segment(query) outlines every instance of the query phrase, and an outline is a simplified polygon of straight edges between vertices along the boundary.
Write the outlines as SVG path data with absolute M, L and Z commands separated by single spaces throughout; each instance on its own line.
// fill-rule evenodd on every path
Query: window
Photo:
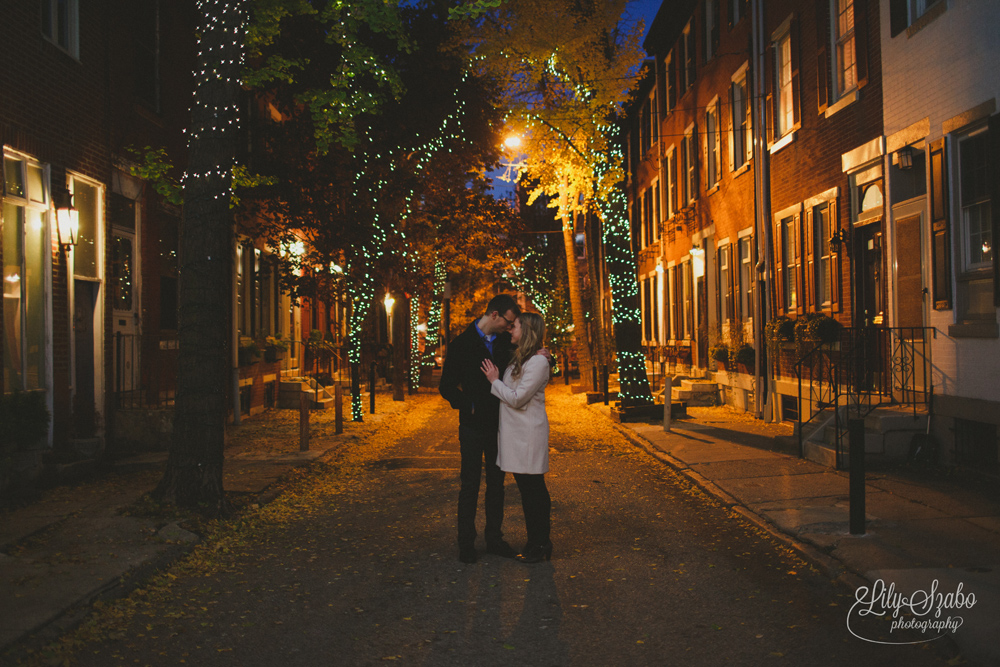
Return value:
M 794 124 L 793 74 L 791 40 L 790 32 L 787 32 L 775 41 L 775 80 L 777 84 L 777 99 L 775 119 L 775 137 L 781 137 L 790 132 Z
M 732 292 L 732 276 L 730 264 L 731 248 L 731 244 L 725 244 L 718 247 L 718 259 L 719 311 L 719 318 L 720 322 L 729 323 L 735 319 L 733 311 L 734 302 Z
M 692 127 L 685 135 L 681 145 L 681 162 L 680 166 L 682 187 L 682 201 L 684 205 L 692 203 L 695 199 L 697 195 L 697 174 L 695 160 L 696 156 L 695 154 L 694 131 Z
M 648 247 L 653 241 L 654 236 L 653 231 L 653 192 L 652 188 L 648 188 L 643 191 L 641 211 L 642 219 L 642 247 Z
M 671 340 L 678 340 L 680 333 L 680 305 L 678 281 L 678 266 L 673 266 L 668 268 L 667 289 L 670 310 L 669 323 L 669 333 L 668 335 Z
M 99 261 L 99 233 L 102 218 L 101 203 L 101 188 L 73 176 L 70 187 L 73 198 L 73 206 L 78 210 L 78 222 L 77 243 L 73 251 L 73 268 L 75 277 L 92 280 L 100 280 Z
M 676 148 L 671 146 L 667 153 L 665 163 L 667 178 L 667 191 L 666 193 L 668 218 L 673 218 L 676 212 L 677 204 L 678 187 L 677 174 L 677 159 Z
M 652 297 L 650 280 L 648 278 L 641 281 L 643 301 L 642 315 L 643 323 L 643 339 L 644 343 L 648 343 L 652 338 L 652 319 L 651 296 Z
M 682 280 L 683 310 L 683 330 L 685 339 L 691 339 L 693 334 L 694 312 L 693 285 L 692 263 L 689 261 L 682 264 Z
M 926 16 L 926 20 L 931 20 L 946 9 L 946 3 L 942 0 L 890 0 L 890 33 L 893 38 L 898 34 L 912 25 L 916 24 Z
M 676 105 L 677 89 L 675 61 L 673 57 L 673 51 L 666 56 L 664 61 L 665 81 L 665 94 L 664 98 L 665 104 L 665 109 L 667 113 L 671 112 Z
M 694 42 L 694 37 L 690 21 L 685 28 L 680 39 L 679 46 L 679 60 L 680 76 L 679 89 L 681 95 L 694 83 L 696 72 Z
M 746 236 L 739 239 L 739 272 L 740 307 L 743 320 L 747 320 L 753 318 L 754 306 L 753 294 L 754 288 L 754 272 L 752 246 L 752 236 Z
M 151 109 L 158 112 L 160 108 L 159 43 L 159 0 L 132 0 L 135 13 L 135 31 L 133 35 L 134 51 L 134 91 L 137 98 Z
M 659 310 L 659 285 L 658 274 L 653 273 L 648 282 L 650 292 L 651 312 L 651 332 L 650 341 L 653 343 L 658 343 L 660 338 L 659 321 L 660 323 Z
M 855 27 L 854 4 L 853 0 L 835 0 L 834 11 L 835 71 L 836 99 L 857 86 L 857 66 L 855 46 Z
M 650 93 L 647 103 L 648 110 L 649 133 L 651 146 L 655 146 L 658 142 L 659 132 L 659 118 L 657 113 L 656 100 L 656 91 L 655 87 Z
M 704 37 L 705 61 L 711 60 L 717 53 L 719 45 L 719 2 L 722 0 L 705 0 L 704 5 L 704 26 L 705 32 Z
M 78 0 L 41 0 L 41 27 L 43 36 L 48 40 L 63 49 L 75 58 L 79 58 L 79 15 Z
M 1 232 L 3 253 L 3 391 L 45 389 L 47 374 L 46 336 L 47 314 L 45 284 L 50 246 L 48 173 L 42 165 L 28 159 L 9 155 L 4 158 L 5 195 L 3 199 Z
M 718 99 L 710 103 L 706 112 L 706 143 L 707 161 L 706 165 L 707 189 L 711 189 L 717 185 L 721 177 L 719 120 L 720 112 Z
M 752 157 L 751 108 L 748 102 L 749 98 L 745 68 L 732 83 L 730 91 L 731 124 L 733 129 L 732 134 L 732 152 L 731 169 L 735 171 L 747 164 Z
M 958 190 L 960 210 L 960 222 L 961 248 L 958 260 L 962 270 L 958 282 L 958 320 L 993 319 L 995 315 L 993 288 L 993 242 L 991 222 L 991 204 L 989 184 L 990 159 L 989 152 L 989 135 L 984 127 L 958 140 Z
M 650 119 L 651 111 L 648 98 L 641 106 L 640 113 L 640 125 L 639 129 L 640 145 L 640 151 L 639 160 L 642 161 L 648 153 L 652 144 L 651 132 L 652 124 Z
M 798 277 L 799 265 L 798 261 L 799 255 L 797 243 L 797 231 L 795 227 L 796 218 L 791 216 L 780 220 L 780 236 L 783 278 L 781 283 L 783 294 L 782 304 L 785 311 L 791 311 L 796 309 L 798 305 Z
M 655 180 L 651 188 L 652 193 L 651 198 L 652 238 L 654 242 L 658 241 L 660 237 L 661 209 L 659 180 Z
M 813 208 L 812 216 L 813 226 L 815 303 L 819 308 L 830 308 L 833 300 L 833 259 L 830 240 L 833 234 L 830 207 L 829 203 L 824 203 Z
M 732 27 L 736 25 L 748 12 L 748 0 L 729 0 L 728 5 L 728 18 L 729 26 Z
M 960 177 L 960 192 L 963 230 L 965 238 L 963 245 L 963 265 L 966 270 L 972 270 L 991 267 L 992 258 L 991 206 L 988 183 L 988 136 L 984 131 L 959 141 Z

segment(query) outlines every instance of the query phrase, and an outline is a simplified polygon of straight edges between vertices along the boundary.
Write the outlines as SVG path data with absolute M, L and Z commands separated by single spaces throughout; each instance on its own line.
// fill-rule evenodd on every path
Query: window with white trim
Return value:
M 832 7 L 834 14 L 833 18 L 834 62 L 834 80 L 835 84 L 834 99 L 838 99 L 846 93 L 857 87 L 857 67 L 855 37 L 854 10 L 854 0 L 834 0 Z
M 785 311 L 793 311 L 798 305 L 798 292 L 799 254 L 797 246 L 797 231 L 795 227 L 796 217 L 790 216 L 780 221 L 781 244 L 783 268 L 783 305 Z
M 46 274 L 49 269 L 48 256 L 51 250 L 49 174 L 42 164 L 21 156 L 4 155 L 4 187 L 1 225 L 3 255 L 3 392 L 7 393 L 20 390 L 28 391 L 46 388 L 47 378 L 46 330 L 48 315 L 46 287 Z
M 696 73 L 695 54 L 694 35 L 692 29 L 692 24 L 690 20 L 684 29 L 679 42 L 679 58 L 678 67 L 680 71 L 679 94 L 682 94 L 692 86 L 695 80 Z
M 707 156 L 706 167 L 706 189 L 710 189 L 716 186 L 721 178 L 720 132 L 719 127 L 720 113 L 719 102 L 717 98 L 709 104 L 706 113 L 706 152 Z
M 704 5 L 704 30 L 705 58 L 706 62 L 712 59 L 718 53 L 719 37 L 719 4 L 720 0 L 705 0 Z
M 752 236 L 744 236 L 739 239 L 739 274 L 740 308 L 743 321 L 752 319 L 754 310 L 754 274 Z
M 730 323 L 734 318 L 734 314 L 733 310 L 734 302 L 732 291 L 732 277 L 730 264 L 731 248 L 731 244 L 719 245 L 717 253 L 718 257 L 717 266 L 718 266 L 719 300 L 719 321 L 725 323 Z
M 45 38 L 65 51 L 75 58 L 79 58 L 79 7 L 78 0 L 41 0 L 41 32 Z
M 833 256 L 831 250 L 831 239 L 834 232 L 829 202 L 824 202 L 812 208 L 814 272 L 815 302 L 818 308 L 826 309 L 830 308 L 833 300 Z
M 777 99 L 775 119 L 775 137 L 781 137 L 791 132 L 794 122 L 794 117 L 791 37 L 790 30 L 777 38 L 774 42 L 776 95 Z
M 751 112 L 747 84 L 746 69 L 743 69 L 739 75 L 733 80 L 730 90 L 731 123 L 732 131 L 732 152 L 731 169 L 735 171 L 739 169 L 749 162 L 752 157 Z
M 676 214 L 678 189 L 677 162 L 677 152 L 675 147 L 671 146 L 667 152 L 666 162 L 667 186 L 666 198 L 667 200 L 667 212 L 668 218 L 672 218 Z
M 958 171 L 957 178 L 960 212 L 960 273 L 958 277 L 958 320 L 991 319 L 995 317 L 992 274 L 994 246 L 991 222 L 991 203 L 989 183 L 990 161 L 989 135 L 985 126 L 957 139 L 958 153 Z
M 682 141 L 681 148 L 681 161 L 680 165 L 682 188 L 682 201 L 685 206 L 693 202 L 697 195 L 697 189 L 696 152 L 693 127 L 686 132 Z

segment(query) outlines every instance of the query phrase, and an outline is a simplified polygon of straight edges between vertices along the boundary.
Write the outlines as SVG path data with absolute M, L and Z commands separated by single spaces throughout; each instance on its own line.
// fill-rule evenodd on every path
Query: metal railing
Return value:
M 837 465 L 841 466 L 848 418 L 862 419 L 881 406 L 908 406 L 915 413 L 929 409 L 933 393 L 931 343 L 936 329 L 929 327 L 855 327 L 841 329 L 838 341 L 828 345 L 817 344 L 801 355 L 795 363 L 799 402 L 798 437 L 800 456 L 804 453 L 805 442 L 833 421 Z
M 143 346 L 143 339 L 140 335 L 117 332 L 113 340 L 113 384 L 112 388 L 114 404 L 118 409 L 157 409 L 173 405 L 176 393 L 177 347 L 162 349 L 158 339 L 155 346 Z

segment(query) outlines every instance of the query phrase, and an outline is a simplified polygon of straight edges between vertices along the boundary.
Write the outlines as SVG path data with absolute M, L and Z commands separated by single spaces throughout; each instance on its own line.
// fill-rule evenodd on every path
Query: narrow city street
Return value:
M 79 665 L 371 665 L 388 661 L 424 665 L 944 665 L 943 645 L 881 646 L 851 637 L 844 623 L 853 598 L 767 534 L 740 518 L 624 438 L 606 418 L 588 409 L 562 385 L 550 385 L 547 396 L 552 429 L 550 475 L 554 553 L 552 562 L 528 565 L 482 553 L 478 564 L 464 565 L 458 561 L 454 527 L 458 480 L 457 415 L 434 393 L 411 396 L 409 409 L 383 424 L 374 437 L 346 442 L 334 456 L 292 482 L 278 499 L 246 517 L 128 599 L 106 605 L 61 644 Z M 505 534 L 516 548 L 524 542 L 524 528 L 517 488 L 508 475 Z

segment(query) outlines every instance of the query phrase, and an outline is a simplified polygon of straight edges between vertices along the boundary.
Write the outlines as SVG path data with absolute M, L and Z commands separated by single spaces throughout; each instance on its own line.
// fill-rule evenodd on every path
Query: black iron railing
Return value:
M 838 341 L 828 344 L 815 344 L 799 357 L 795 364 L 799 396 L 798 441 L 801 456 L 806 439 L 833 421 L 837 464 L 842 464 L 848 418 L 863 419 L 878 407 L 890 405 L 911 408 L 914 413 L 929 409 L 933 392 L 931 341 L 935 335 L 935 329 L 927 327 L 857 327 L 841 329 Z
M 173 405 L 176 392 L 177 350 L 173 341 L 155 341 L 155 345 L 144 347 L 141 335 L 117 332 L 114 337 L 113 396 L 115 406 L 120 409 L 156 409 Z

